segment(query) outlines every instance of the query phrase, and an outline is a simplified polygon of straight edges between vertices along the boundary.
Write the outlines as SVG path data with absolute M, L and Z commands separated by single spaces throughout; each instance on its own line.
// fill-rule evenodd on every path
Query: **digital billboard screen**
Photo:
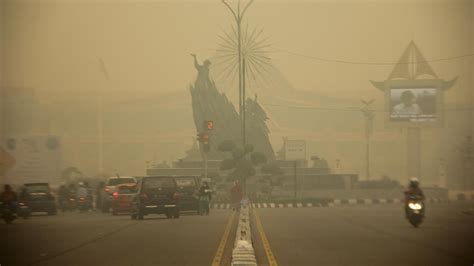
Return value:
M 437 122 L 437 89 L 433 88 L 390 88 L 390 121 L 395 122 Z

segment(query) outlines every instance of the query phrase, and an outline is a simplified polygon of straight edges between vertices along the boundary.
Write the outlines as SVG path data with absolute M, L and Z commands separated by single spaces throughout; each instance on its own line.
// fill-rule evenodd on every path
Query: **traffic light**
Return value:
M 214 126 L 214 125 L 213 121 L 206 121 L 208 131 L 209 130 L 213 130 Z
M 207 132 L 202 132 L 197 134 L 197 139 L 202 145 L 204 152 L 208 152 L 210 151 L 210 147 L 209 140 L 210 142 L 209 133 Z
M 203 131 L 209 131 L 213 130 L 214 126 L 214 125 L 213 121 L 209 120 L 205 121 L 203 123 Z
M 209 144 L 209 134 L 206 132 L 202 133 L 201 134 L 201 140 L 203 144 Z

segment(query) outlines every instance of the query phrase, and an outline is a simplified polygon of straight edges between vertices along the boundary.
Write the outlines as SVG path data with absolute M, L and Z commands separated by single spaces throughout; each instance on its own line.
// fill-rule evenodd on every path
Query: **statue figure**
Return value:
M 196 82 L 196 83 L 200 83 L 204 85 L 208 85 L 210 84 L 209 73 L 209 68 L 211 64 L 211 62 L 210 61 L 206 59 L 201 66 L 197 60 L 197 58 L 195 54 L 191 54 L 191 55 L 194 59 L 194 65 L 196 69 L 198 72 L 198 76 Z

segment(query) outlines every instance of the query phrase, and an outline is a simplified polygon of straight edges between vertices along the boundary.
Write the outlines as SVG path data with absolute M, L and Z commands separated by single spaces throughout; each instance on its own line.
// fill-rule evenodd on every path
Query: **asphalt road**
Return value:
M 27 220 L 16 220 L 13 225 L 0 224 L 0 233 L 2 245 L 0 252 L 0 266 L 14 265 L 79 265 L 83 266 L 104 265 L 211 265 L 218 249 L 229 221 L 232 216 L 232 212 L 228 210 L 213 210 L 210 216 L 183 215 L 178 219 L 167 219 L 163 216 L 155 215 L 147 216 L 144 221 L 131 220 L 129 216 L 113 216 L 109 214 L 95 213 L 61 213 L 56 216 L 34 216 Z M 226 252 L 222 257 L 222 263 L 230 262 L 230 253 Z M 226 250 L 231 250 L 232 240 L 228 240 Z M 231 233 L 228 239 L 233 239 Z
M 474 215 L 463 214 L 462 210 L 474 207 L 460 204 L 432 204 L 428 206 L 427 218 L 420 228 L 414 229 L 404 218 L 400 204 L 385 205 L 266 209 L 253 209 L 252 228 L 259 265 L 396 265 L 474 265 Z M 128 216 L 115 216 L 99 213 L 61 213 L 56 216 L 35 216 L 28 220 L 16 220 L 13 225 L 0 224 L 1 247 L 0 265 L 143 265 L 217 265 L 215 259 L 222 265 L 229 265 L 237 218 L 231 210 L 212 210 L 211 216 L 183 215 L 178 219 L 166 219 L 162 216 L 150 216 L 144 221 L 131 220 Z
M 388 205 L 352 206 L 309 208 L 265 209 L 254 209 L 261 223 L 271 251 L 278 265 L 341 265 L 418 265 L 438 265 L 442 266 L 455 265 L 474 265 L 474 215 L 462 214 L 462 210 L 474 207 L 460 204 L 432 204 L 427 206 L 427 218 L 419 228 L 414 228 L 405 220 L 401 205 L 395 204 Z M 262 245 L 262 239 L 257 239 L 257 257 L 261 265 L 269 265 L 267 255 Z M 258 236 L 260 231 L 255 227 L 254 232 Z M 257 221 L 254 214 L 253 225 Z

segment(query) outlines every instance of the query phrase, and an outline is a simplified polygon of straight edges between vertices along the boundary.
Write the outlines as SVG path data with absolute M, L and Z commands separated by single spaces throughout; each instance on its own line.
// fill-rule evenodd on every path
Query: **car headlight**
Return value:
M 408 205 L 410 209 L 416 210 L 420 210 L 422 209 L 422 205 L 419 203 L 409 203 Z

